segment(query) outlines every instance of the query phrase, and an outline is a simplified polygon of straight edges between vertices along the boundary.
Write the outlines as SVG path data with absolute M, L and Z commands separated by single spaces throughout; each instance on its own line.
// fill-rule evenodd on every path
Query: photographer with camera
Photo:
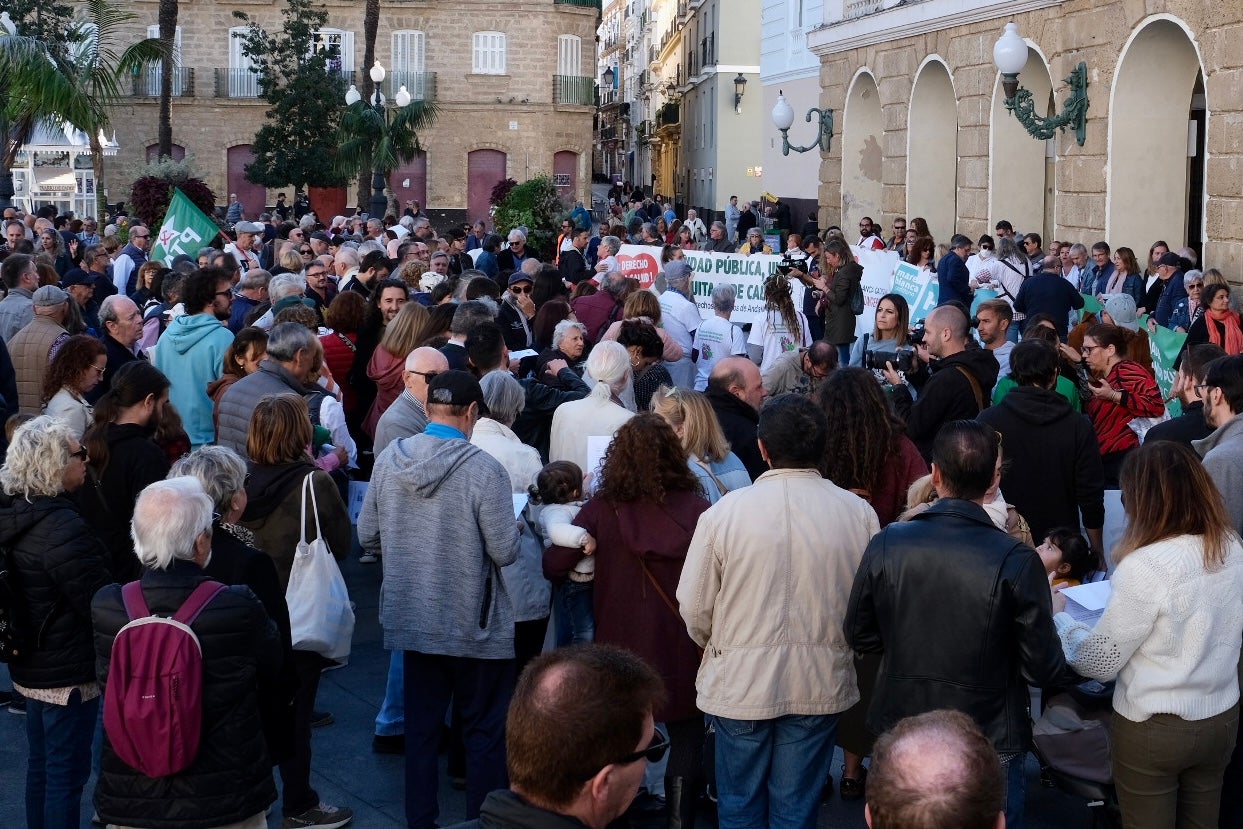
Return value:
M 955 420 L 974 419 L 987 404 L 991 390 L 996 383 L 999 367 L 993 352 L 978 347 L 970 341 L 970 325 L 966 314 L 959 305 L 943 305 L 935 308 L 926 319 L 924 341 L 916 347 L 913 370 L 903 376 L 890 366 L 885 369 L 885 377 L 892 386 L 895 411 L 906 421 L 908 434 L 926 460 L 930 459 L 933 441 L 942 426 Z M 918 390 L 918 400 L 913 400 L 908 381 Z
M 855 317 L 862 311 L 861 288 L 863 270 L 844 240 L 833 238 L 824 245 L 823 258 L 825 266 L 834 272 L 830 280 L 818 275 L 809 277 L 817 289 L 823 292 L 824 328 L 824 339 L 838 348 L 840 364 L 848 362 L 856 324 Z
M 910 333 L 909 305 L 901 294 L 891 293 L 882 296 L 877 305 L 873 331 L 857 339 L 852 347 L 849 365 L 871 369 L 882 382 L 886 363 L 891 363 L 898 372 L 911 371 L 914 348 Z

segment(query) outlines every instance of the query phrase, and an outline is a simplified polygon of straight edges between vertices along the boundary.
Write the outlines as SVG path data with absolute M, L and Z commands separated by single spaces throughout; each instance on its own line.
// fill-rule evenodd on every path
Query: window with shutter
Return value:
M 425 52 L 425 33 L 417 30 L 400 30 L 392 33 L 392 69 L 388 77 L 389 88 L 388 93 L 390 97 L 394 97 L 401 86 L 405 85 L 413 100 L 422 100 L 426 99 Z
M 171 96 L 178 97 L 184 94 L 185 84 L 181 67 L 182 27 L 177 25 L 174 35 L 173 73 L 171 91 Z M 146 75 L 146 95 L 157 98 L 161 93 L 160 64 L 148 67 Z M 160 35 L 160 28 L 158 24 L 147 26 L 147 38 L 158 39 Z
M 564 76 L 573 76 L 582 76 L 581 40 L 578 36 L 570 35 L 561 35 L 558 39 L 558 74 Z
M 473 36 L 473 50 L 472 73 L 477 74 L 506 74 L 506 35 L 501 32 L 476 32 Z

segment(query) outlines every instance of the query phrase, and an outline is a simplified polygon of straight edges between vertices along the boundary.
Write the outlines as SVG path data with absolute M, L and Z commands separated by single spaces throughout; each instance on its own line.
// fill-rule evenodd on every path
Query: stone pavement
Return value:
M 357 606 L 357 623 L 350 665 L 323 675 L 316 708 L 334 713 L 334 724 L 314 730 L 312 782 L 325 802 L 354 809 L 357 829 L 398 829 L 405 825 L 403 799 L 403 759 L 398 756 L 373 754 L 371 748 L 374 718 L 382 700 L 388 663 L 377 618 L 381 567 L 350 560 L 342 568 Z M 0 825 L 0 829 L 16 829 L 25 826 L 23 795 L 26 758 L 24 718 L 0 710 Z M 1027 829 L 1074 829 L 1091 825 L 1082 801 L 1040 786 L 1034 762 L 1029 761 Z M 863 802 L 846 803 L 835 795 L 822 807 L 819 829 L 863 829 Z M 441 759 L 440 825 L 447 826 L 464 819 L 464 795 L 450 787 Z M 85 791 L 82 814 L 82 829 L 91 827 L 93 776 Z M 281 822 L 279 800 L 269 819 L 270 829 L 279 829 Z M 7 670 L 0 665 L 0 688 L 9 688 Z M 839 749 L 832 768 L 835 777 L 840 774 L 841 754 Z M 700 829 L 708 829 L 708 821 L 700 820 Z

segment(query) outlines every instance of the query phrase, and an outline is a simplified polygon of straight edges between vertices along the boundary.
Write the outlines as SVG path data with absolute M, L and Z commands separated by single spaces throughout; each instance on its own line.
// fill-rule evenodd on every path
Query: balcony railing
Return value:
M 678 124 L 680 120 L 680 105 L 675 102 L 670 102 L 663 105 L 657 113 L 657 127 L 669 126 Z
M 565 5 L 601 9 L 601 0 L 553 0 L 554 5 Z
M 215 83 L 214 98 L 258 98 L 260 94 L 259 75 L 249 68 L 216 68 L 215 73 Z
M 156 67 L 133 76 L 133 97 L 159 97 L 161 93 L 161 84 L 160 69 Z M 174 67 L 170 93 L 172 97 L 192 97 L 194 93 L 194 69 L 185 67 Z
M 554 87 L 554 103 L 574 105 L 596 106 L 595 79 L 590 77 L 555 75 L 553 79 Z
M 600 95 L 599 106 L 603 107 L 613 105 L 619 103 L 619 90 L 610 88 L 601 88 Z
M 413 101 L 430 101 L 435 100 L 436 86 L 436 74 L 432 72 L 415 72 L 391 70 L 386 78 L 386 93 L 389 101 L 394 101 L 399 90 L 404 84 Z

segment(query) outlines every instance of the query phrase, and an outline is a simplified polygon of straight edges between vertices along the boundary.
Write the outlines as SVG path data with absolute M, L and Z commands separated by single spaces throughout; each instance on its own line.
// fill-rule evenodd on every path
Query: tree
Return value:
M 364 49 L 362 81 L 362 99 L 368 102 L 376 88 L 370 77 L 369 71 L 375 61 L 375 48 L 380 8 L 379 0 L 366 0 L 364 15 Z M 360 205 L 366 204 L 370 194 L 370 171 L 372 167 L 370 158 L 366 158 L 357 178 L 357 200 Z
M 349 105 L 341 117 L 336 158 L 338 171 L 348 177 L 365 174 L 374 168 L 381 171 L 387 188 L 389 174 L 401 163 L 410 162 L 421 149 L 417 133 L 432 126 L 439 111 L 435 104 L 421 100 L 394 108 L 391 120 L 388 114 L 362 100 Z
M 161 77 L 157 158 L 171 157 L 172 150 L 171 99 L 175 60 L 166 60 L 161 63 Z M 173 55 L 175 51 L 175 36 L 179 11 L 178 0 L 159 0 L 158 18 L 159 30 L 159 38 L 166 54 Z
M 131 76 L 170 56 L 157 38 L 147 38 L 125 46 L 124 29 L 137 17 L 111 0 L 84 0 L 83 16 L 69 25 L 65 39 L 47 41 L 21 31 L 0 36 L 0 78 L 8 96 L 6 114 L 14 126 L 7 137 L 5 164 L 8 168 L 30 130 L 42 118 L 69 123 L 89 136 L 93 167 L 99 196 L 98 213 L 103 216 L 105 206 L 102 188 L 97 185 L 103 178 L 103 134 L 110 125 L 110 112 L 129 96 L 125 86 Z
M 247 33 L 241 36 L 242 49 L 254 65 L 264 100 L 271 105 L 252 145 L 255 161 L 244 169 L 249 180 L 267 187 L 341 186 L 345 182 L 335 167 L 336 137 L 346 86 L 343 77 L 328 70 L 328 59 L 335 56 L 333 50 L 317 48 L 316 32 L 327 23 L 327 9 L 313 0 L 288 0 L 282 9 L 283 27 L 272 36 L 266 33 L 243 12 L 235 11 L 233 16 L 247 23 Z

